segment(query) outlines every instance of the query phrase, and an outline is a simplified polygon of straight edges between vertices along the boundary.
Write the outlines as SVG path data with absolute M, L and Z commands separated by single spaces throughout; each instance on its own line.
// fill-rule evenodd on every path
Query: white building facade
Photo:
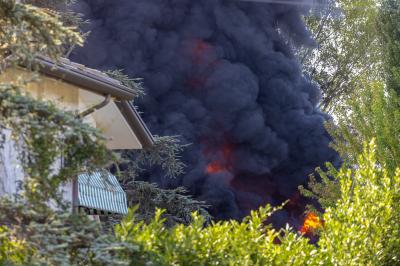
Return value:
M 85 122 L 102 131 L 107 140 L 107 146 L 110 150 L 135 149 L 142 149 L 153 145 L 154 141 L 151 134 L 133 106 L 130 102 L 136 95 L 135 91 L 124 86 L 119 82 L 96 70 L 90 69 L 65 59 L 56 64 L 50 60 L 41 57 L 38 61 L 41 75 L 39 80 L 28 84 L 26 92 L 38 100 L 51 101 L 61 109 L 80 113 L 90 110 L 84 117 Z M 72 181 L 62 187 L 64 198 L 77 207 L 81 207 L 119 213 L 126 212 L 126 207 L 121 207 L 124 196 L 118 183 L 111 174 L 99 175 L 95 173 L 83 173 Z M 5 130 L 5 141 L 0 151 L 0 196 L 11 195 L 18 192 L 19 186 L 24 177 L 24 172 L 19 162 L 15 143 L 10 139 L 10 130 Z M 20 77 L 29 77 L 30 73 L 22 67 L 8 69 L 0 75 L 0 82 L 14 82 Z M 55 165 L 55 170 L 60 167 L 61 159 Z M 106 200 L 96 200 L 101 197 Z M 100 181 L 105 178 L 107 182 Z

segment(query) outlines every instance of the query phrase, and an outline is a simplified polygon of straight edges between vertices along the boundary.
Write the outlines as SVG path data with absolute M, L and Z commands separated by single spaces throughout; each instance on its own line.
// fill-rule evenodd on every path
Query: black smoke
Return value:
M 330 139 L 322 124 L 328 117 L 316 108 L 320 98 L 319 88 L 302 74 L 301 67 L 293 52 L 293 47 L 314 45 L 301 17 L 307 11 L 304 6 L 245 2 L 235 0 L 87 0 L 79 3 L 78 7 L 91 21 L 89 28 L 91 32 L 85 47 L 75 52 L 73 59 L 92 67 L 100 69 L 124 69 L 131 77 L 143 77 L 147 94 L 138 104 L 143 112 L 143 118 L 152 132 L 159 135 L 180 135 L 183 142 L 192 144 L 183 155 L 184 161 L 188 165 L 186 174 L 176 179 L 165 178 L 155 170 L 145 178 L 166 188 L 184 185 L 196 197 L 207 201 L 211 206 L 212 213 L 217 219 L 240 218 L 250 210 L 268 202 L 277 204 L 291 197 L 296 207 L 297 185 L 303 184 L 312 170 L 328 161 L 337 161 L 337 154 L 328 147 Z M 285 219 L 290 220 L 290 211 Z

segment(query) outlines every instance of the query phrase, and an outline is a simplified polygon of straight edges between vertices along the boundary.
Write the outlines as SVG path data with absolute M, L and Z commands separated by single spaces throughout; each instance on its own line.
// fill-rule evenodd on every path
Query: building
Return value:
M 62 109 L 79 113 L 86 122 L 102 131 L 107 140 L 107 147 L 112 150 L 133 149 L 142 149 L 153 145 L 154 141 L 151 134 L 130 101 L 136 96 L 135 91 L 123 85 L 118 81 L 99 71 L 72 62 L 67 59 L 63 59 L 57 64 L 47 58 L 38 58 L 40 69 L 40 80 L 29 84 L 26 90 L 35 98 L 41 100 L 49 100 L 55 103 Z M 73 206 L 97 212 L 127 213 L 126 197 L 116 178 L 111 173 L 101 173 L 82 173 L 71 182 L 62 187 L 64 198 L 71 202 Z M 12 140 L 8 139 L 0 153 L 0 195 L 18 193 L 18 181 L 23 180 L 23 172 L 18 162 L 17 156 Z M 28 77 L 32 73 L 21 67 L 7 69 L 0 76 L 0 82 L 11 82 L 22 76 Z

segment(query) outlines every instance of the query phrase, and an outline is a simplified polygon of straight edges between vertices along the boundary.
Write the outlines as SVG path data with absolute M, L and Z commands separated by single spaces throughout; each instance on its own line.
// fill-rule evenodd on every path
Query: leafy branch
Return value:
M 18 3 L 14 0 L 0 0 L 0 71 L 10 64 L 15 64 L 23 62 L 27 62 L 30 67 L 37 56 L 47 56 L 56 59 L 64 53 L 66 46 L 83 45 L 83 39 L 81 35 L 75 27 L 66 27 L 60 20 L 58 13 L 30 5 Z
M 144 170 L 144 166 L 152 167 L 158 165 L 165 172 L 168 177 L 176 177 L 184 173 L 185 164 L 181 161 L 180 156 L 181 152 L 189 145 L 182 145 L 177 137 L 178 136 L 155 136 L 155 142 L 152 146 L 142 150 L 133 152 L 131 151 L 123 152 L 121 161 L 124 161 L 127 168 L 127 171 L 131 177 L 136 175 Z
M 121 82 L 121 84 L 135 91 L 136 95 L 136 97 L 141 97 L 145 95 L 143 85 L 140 78 L 131 78 L 123 73 L 122 70 L 109 70 L 104 73 L 106 74 L 110 77 Z

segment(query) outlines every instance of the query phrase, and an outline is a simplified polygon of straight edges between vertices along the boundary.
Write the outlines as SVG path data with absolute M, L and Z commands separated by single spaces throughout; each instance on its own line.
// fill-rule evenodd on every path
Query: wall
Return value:
M 16 150 L 15 152 L 14 142 L 10 138 L 11 130 L 5 130 L 1 133 L 5 135 L 5 143 L 3 144 L 3 148 L 0 154 L 0 197 L 6 194 L 13 194 L 17 192 L 18 188 L 18 181 L 21 181 L 23 178 L 23 171 L 21 166 L 18 160 Z
M 61 108 L 70 111 L 75 111 L 79 110 L 79 88 L 55 79 L 44 77 L 43 76 L 36 82 L 29 83 L 26 92 L 37 99 L 54 102 Z M 24 174 L 21 166 L 18 161 L 17 154 L 14 143 L 9 136 L 11 131 L 7 131 L 7 137 L 2 151 L 0 151 L 0 196 L 7 194 L 15 194 L 18 190 L 18 184 L 23 178 Z M 9 69 L 0 75 L 0 82 L 9 82 L 11 83 L 19 79 L 29 79 L 32 74 L 22 69 Z M 68 183 L 59 189 L 65 192 L 63 193 L 65 200 L 72 201 L 72 184 Z M 85 121 L 93 126 L 97 126 L 92 116 L 88 116 Z M 59 170 L 60 160 L 56 160 L 54 168 Z M 87 106 L 81 105 L 82 109 Z

